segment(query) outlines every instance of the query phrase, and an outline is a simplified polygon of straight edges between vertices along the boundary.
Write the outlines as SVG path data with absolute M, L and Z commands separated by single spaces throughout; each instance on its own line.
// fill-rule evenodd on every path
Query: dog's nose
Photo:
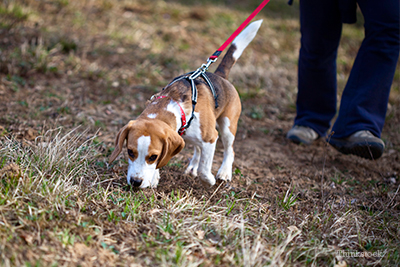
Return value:
M 130 179 L 130 183 L 132 186 L 139 187 L 141 185 L 143 180 L 140 179 L 136 180 L 133 178 Z

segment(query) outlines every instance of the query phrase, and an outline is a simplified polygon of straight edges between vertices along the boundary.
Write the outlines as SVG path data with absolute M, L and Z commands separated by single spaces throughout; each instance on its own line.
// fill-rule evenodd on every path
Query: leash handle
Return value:
M 265 6 L 270 0 L 264 0 L 250 15 L 236 30 L 218 49 L 213 55 L 209 57 L 208 62 L 211 60 L 215 60 L 212 62 L 215 62 L 222 52 L 237 36 L 247 25 Z

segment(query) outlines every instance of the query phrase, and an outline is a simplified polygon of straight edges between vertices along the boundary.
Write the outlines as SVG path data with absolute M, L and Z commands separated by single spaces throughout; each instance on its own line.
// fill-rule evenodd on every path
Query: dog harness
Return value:
M 179 130 L 178 129 L 178 134 L 183 135 L 190 126 L 192 121 L 195 117 L 194 113 L 197 102 L 198 93 L 197 92 L 197 88 L 195 83 L 195 79 L 201 76 L 205 80 L 211 91 L 213 95 L 215 102 L 215 108 L 218 108 L 218 104 L 217 100 L 218 96 L 215 91 L 214 87 L 211 81 L 207 76 L 206 71 L 211 63 L 214 63 L 210 61 L 206 64 L 204 64 L 194 72 L 190 72 L 182 76 L 175 79 L 165 87 L 162 89 L 164 90 L 168 87 L 177 82 L 184 79 L 188 80 L 191 86 L 192 99 L 192 111 L 190 119 L 186 122 L 186 116 L 180 104 L 176 101 L 175 101 L 180 108 L 181 114 L 181 120 L 182 124 Z M 167 97 L 165 96 L 158 96 L 157 99 Z

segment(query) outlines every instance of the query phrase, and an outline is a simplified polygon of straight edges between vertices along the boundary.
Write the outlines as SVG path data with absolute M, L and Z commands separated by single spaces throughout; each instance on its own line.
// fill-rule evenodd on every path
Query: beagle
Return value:
M 206 73 L 214 88 L 216 98 L 210 89 L 210 84 L 199 78 L 194 81 L 197 88 L 197 104 L 193 110 L 191 98 L 192 94 L 190 82 L 186 79 L 177 78 L 160 92 L 153 96 L 142 113 L 134 120 L 129 121 L 117 134 L 115 142 L 115 148 L 109 159 L 110 164 L 121 153 L 125 140 L 129 157 L 127 183 L 133 186 L 143 188 L 157 186 L 160 178 L 159 169 L 167 164 L 171 158 L 183 149 L 186 141 L 194 145 L 194 153 L 185 173 L 198 177 L 205 186 L 212 186 L 217 182 L 211 171 L 216 144 L 218 137 L 218 127 L 224 148 L 224 156 L 222 164 L 215 178 L 230 182 L 232 175 L 232 166 L 234 159 L 233 143 L 234 143 L 238 120 L 241 112 L 241 104 L 239 96 L 234 86 L 227 80 L 230 70 L 245 49 L 255 36 L 263 20 L 259 20 L 252 23 L 235 38 L 215 73 Z M 187 130 L 186 118 L 192 114 L 190 126 Z M 184 132 L 182 136 L 178 133 Z

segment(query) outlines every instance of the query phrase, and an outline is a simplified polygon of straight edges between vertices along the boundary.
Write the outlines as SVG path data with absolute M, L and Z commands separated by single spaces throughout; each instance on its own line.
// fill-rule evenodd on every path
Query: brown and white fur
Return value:
M 217 96 L 218 108 L 215 108 L 215 101 L 211 91 L 206 83 L 200 78 L 195 80 L 198 93 L 198 101 L 194 111 L 195 117 L 190 126 L 182 137 L 177 132 L 181 125 L 180 105 L 183 109 L 188 120 L 192 114 L 191 94 L 191 87 L 187 80 L 183 79 L 169 85 L 156 95 L 152 99 L 145 109 L 137 119 L 131 121 L 118 132 L 115 142 L 115 149 L 109 159 L 110 164 L 122 151 L 124 142 L 126 139 L 129 158 L 129 162 L 127 178 L 128 184 L 142 188 L 151 187 L 156 187 L 160 178 L 159 169 L 167 164 L 171 158 L 183 149 L 186 141 L 194 145 L 194 154 L 185 172 L 194 176 L 198 176 L 204 185 L 211 186 L 217 182 L 211 171 L 216 144 L 218 137 L 218 127 L 224 148 L 224 160 L 215 178 L 230 182 L 232 175 L 232 166 L 234 159 L 233 143 L 234 143 L 238 120 L 241 112 L 241 104 L 239 96 L 234 86 L 227 80 L 230 70 L 247 46 L 255 36 L 263 21 L 259 20 L 252 23 L 236 37 L 214 74 L 206 73 L 214 85 Z M 156 96 L 166 96 L 160 99 Z

